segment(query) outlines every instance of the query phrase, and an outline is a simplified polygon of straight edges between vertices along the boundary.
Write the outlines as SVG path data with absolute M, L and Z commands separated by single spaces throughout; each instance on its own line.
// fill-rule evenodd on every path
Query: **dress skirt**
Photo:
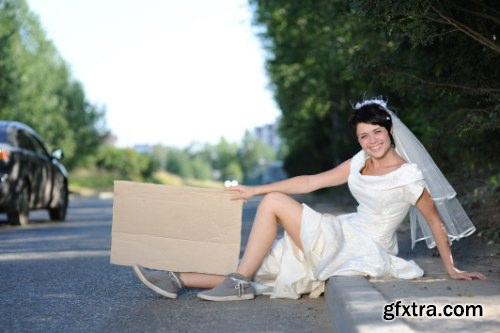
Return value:
M 252 283 L 258 294 L 265 294 L 273 298 L 287 298 L 296 299 L 307 293 L 311 297 L 318 297 L 324 292 L 325 282 L 330 276 L 351 275 L 360 275 L 376 277 L 389 276 L 406 279 L 412 279 L 423 275 L 422 269 L 411 260 L 407 261 L 392 254 L 373 239 L 361 228 L 356 224 L 358 213 L 353 213 L 337 215 L 319 213 L 303 203 L 300 235 L 304 251 L 300 250 L 286 231 L 283 237 L 274 241 L 273 245 L 256 274 Z

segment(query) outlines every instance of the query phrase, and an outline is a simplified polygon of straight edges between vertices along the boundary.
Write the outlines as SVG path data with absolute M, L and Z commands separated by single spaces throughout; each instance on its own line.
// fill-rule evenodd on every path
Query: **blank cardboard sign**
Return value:
M 111 257 L 110 261 L 114 264 L 131 266 L 137 264 L 147 268 L 183 272 L 194 272 L 226 275 L 236 270 L 239 259 L 243 200 L 230 200 L 230 193 L 224 190 L 189 187 L 178 187 L 123 181 L 114 181 L 114 192 Z

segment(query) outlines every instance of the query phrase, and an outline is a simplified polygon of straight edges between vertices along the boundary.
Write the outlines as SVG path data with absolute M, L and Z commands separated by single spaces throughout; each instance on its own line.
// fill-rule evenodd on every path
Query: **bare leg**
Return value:
M 180 277 L 183 283 L 186 287 L 199 288 L 206 288 L 208 289 L 213 288 L 220 284 L 224 280 L 225 276 L 221 275 L 210 274 L 196 273 L 186 273 L 182 272 L 184 273 L 180 273 Z
M 300 238 L 300 229 L 302 213 L 302 206 L 299 202 L 284 194 L 277 192 L 273 192 L 266 195 L 259 205 L 247 244 L 244 255 L 237 270 L 238 273 L 251 278 L 259 268 L 270 249 L 277 234 L 278 222 L 284 228 L 291 237 L 295 244 L 302 250 L 302 244 Z M 220 284 L 225 277 L 221 275 L 206 274 L 198 273 L 181 273 L 180 276 L 182 281 L 186 287 L 201 288 L 212 288 Z
M 299 202 L 284 194 L 277 192 L 273 192 L 266 195 L 259 206 L 257 212 L 243 257 L 237 270 L 237 272 L 247 277 L 252 278 L 259 268 L 270 249 L 276 237 L 278 222 L 284 228 L 291 237 L 295 244 L 302 250 L 302 244 L 300 238 L 300 232 L 302 212 L 302 206 Z

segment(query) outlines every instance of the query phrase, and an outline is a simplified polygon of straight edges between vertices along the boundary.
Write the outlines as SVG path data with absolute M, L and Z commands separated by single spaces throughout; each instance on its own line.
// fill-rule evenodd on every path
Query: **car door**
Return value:
M 29 178 L 30 186 L 30 206 L 33 208 L 41 208 L 46 207 L 50 199 L 51 187 L 52 185 L 50 181 L 51 177 L 51 171 L 49 166 L 50 160 L 47 154 L 40 149 L 36 140 L 30 133 L 20 128 L 17 133 L 17 140 L 20 148 L 24 150 L 23 166 L 25 177 Z
M 53 161 L 53 157 L 49 154 L 43 143 L 36 137 L 32 136 L 34 142 L 35 148 L 39 156 L 43 156 L 44 166 L 46 177 L 44 177 L 44 183 L 42 191 L 44 193 L 41 195 L 43 198 L 43 206 L 46 207 L 49 205 L 52 199 L 54 191 L 54 188 L 57 184 L 57 177 L 58 171 Z

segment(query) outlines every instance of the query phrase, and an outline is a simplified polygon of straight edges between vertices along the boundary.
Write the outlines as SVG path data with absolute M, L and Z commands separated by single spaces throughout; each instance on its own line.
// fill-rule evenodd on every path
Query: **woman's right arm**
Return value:
M 303 194 L 312 192 L 322 188 L 340 185 L 346 183 L 349 174 L 351 158 L 332 169 L 324 172 L 313 175 L 306 175 L 298 176 L 272 183 L 256 186 L 241 186 L 232 187 L 228 189 L 237 195 L 232 199 L 248 199 L 253 196 L 257 195 L 261 195 L 272 192 L 279 192 L 287 194 Z

